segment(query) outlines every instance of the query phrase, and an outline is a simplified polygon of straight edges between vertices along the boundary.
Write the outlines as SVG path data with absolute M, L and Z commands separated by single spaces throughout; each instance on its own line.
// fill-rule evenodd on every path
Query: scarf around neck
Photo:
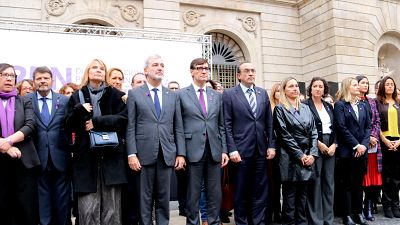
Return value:
M 0 98 L 2 101 L 7 100 L 6 107 L 4 107 L 3 102 L 0 102 L 0 120 L 2 133 L 2 137 L 5 138 L 13 134 L 14 132 L 14 126 L 15 106 L 15 98 L 17 95 L 16 89 L 14 89 L 10 92 L 0 92 Z
M 104 92 L 104 90 L 106 87 L 103 82 L 103 84 L 100 87 L 96 89 L 89 85 L 87 86 L 90 94 L 91 103 L 93 108 L 93 116 L 101 116 L 100 101 L 101 98 Z

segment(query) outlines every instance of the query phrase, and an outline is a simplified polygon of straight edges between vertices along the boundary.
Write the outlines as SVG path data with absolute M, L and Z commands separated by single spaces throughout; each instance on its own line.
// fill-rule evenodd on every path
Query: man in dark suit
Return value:
M 205 86 L 208 79 L 209 64 L 206 59 L 198 58 L 192 61 L 190 65 L 190 69 L 193 80 L 192 85 L 182 89 L 179 93 L 186 145 L 186 154 L 188 166 L 187 213 L 187 225 L 195 225 L 199 224 L 199 203 L 201 186 L 204 179 L 204 183 L 207 203 L 206 213 L 207 212 L 208 225 L 220 225 L 219 213 L 221 202 L 221 167 L 226 166 L 229 160 L 227 153 L 223 116 L 222 99 L 221 94 Z
M 185 163 L 185 152 L 183 128 L 178 94 L 170 91 L 161 85 L 164 74 L 164 63 L 160 56 L 154 55 L 147 59 L 144 71 L 147 79 L 146 84 L 139 88 L 129 90 L 127 103 L 128 111 L 127 140 L 128 163 L 130 168 L 136 171 L 140 171 L 139 179 L 140 201 L 140 224 L 144 225 L 148 225 L 152 224 L 152 218 L 153 198 L 155 203 L 155 217 L 157 225 L 169 225 L 169 217 L 170 180 L 173 169 L 182 169 Z
M 237 75 L 240 84 L 223 92 L 224 117 L 227 140 L 227 145 L 230 159 L 234 164 L 235 170 L 234 213 L 235 221 L 236 225 L 252 224 L 256 225 L 265 224 L 265 214 L 267 199 L 267 159 L 272 159 L 275 155 L 275 140 L 273 132 L 273 122 L 269 99 L 266 91 L 261 88 L 255 87 L 255 68 L 253 64 L 248 62 L 244 62 L 239 65 Z
M 33 73 L 33 78 L 36 89 L 36 92 L 32 93 L 27 96 L 32 102 L 35 114 L 36 124 L 36 134 L 34 140 L 41 164 L 41 171 L 38 180 L 39 219 L 41 225 L 48 225 L 52 224 L 63 225 L 67 223 L 69 215 L 71 189 L 70 166 L 70 155 L 67 135 L 64 126 L 64 121 L 67 102 L 68 98 L 52 91 L 53 77 L 51 70 L 46 67 L 37 67 Z

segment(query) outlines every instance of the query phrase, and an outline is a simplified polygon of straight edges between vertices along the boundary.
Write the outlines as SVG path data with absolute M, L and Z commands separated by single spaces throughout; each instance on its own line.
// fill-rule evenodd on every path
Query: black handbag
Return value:
M 90 149 L 93 150 L 103 150 L 106 148 L 112 149 L 116 148 L 119 144 L 118 136 L 116 132 L 110 131 L 95 131 L 91 130 L 89 131 L 90 143 Z M 79 97 L 81 104 L 85 103 L 83 94 L 81 90 L 79 90 Z

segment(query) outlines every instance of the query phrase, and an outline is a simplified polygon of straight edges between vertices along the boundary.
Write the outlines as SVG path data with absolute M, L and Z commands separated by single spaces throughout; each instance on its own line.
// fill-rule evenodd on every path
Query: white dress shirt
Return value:
M 158 89 L 157 93 L 160 104 L 160 108 L 162 111 L 162 84 L 158 85 L 160 86 L 154 87 L 150 84 L 147 81 L 146 84 L 148 86 L 151 97 L 153 101 L 154 104 L 154 94 L 155 94 L 153 90 L 151 89 L 156 88 Z
M 207 97 L 206 88 L 208 87 L 204 86 L 202 89 L 204 90 L 203 93 L 205 104 L 206 110 L 208 113 L 208 104 Z M 201 89 L 202 88 L 196 85 L 197 84 L 192 83 L 193 86 L 197 97 L 197 99 L 199 99 L 200 93 L 199 89 Z
M 51 116 L 52 104 L 52 92 L 51 90 L 47 96 L 45 96 L 46 98 L 46 102 L 48 107 L 49 113 Z M 44 97 L 43 96 L 42 96 L 37 92 L 36 91 L 38 102 L 38 107 L 41 114 L 43 103 L 44 102 L 40 99 Z

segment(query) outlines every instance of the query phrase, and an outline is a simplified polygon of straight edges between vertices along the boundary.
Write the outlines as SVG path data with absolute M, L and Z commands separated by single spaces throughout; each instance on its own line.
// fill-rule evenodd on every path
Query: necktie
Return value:
M 40 99 L 43 101 L 41 113 L 42 121 L 43 121 L 45 125 L 49 125 L 48 124 L 50 120 L 50 115 L 48 106 L 46 100 L 47 98 L 44 97 Z
M 204 96 L 203 91 L 204 93 L 204 89 L 199 89 L 200 94 L 199 95 L 199 101 L 202 111 L 202 112 L 205 117 L 207 117 L 207 113 L 206 108 Z
M 249 95 L 249 104 L 254 116 L 256 116 L 256 106 L 254 97 L 253 93 L 253 89 L 250 89 L 250 87 L 247 91 L 247 92 Z
M 158 90 L 157 88 L 153 88 L 152 91 L 154 91 L 154 104 L 157 117 L 157 119 L 159 119 L 161 111 L 160 101 L 159 100 L 157 92 Z

